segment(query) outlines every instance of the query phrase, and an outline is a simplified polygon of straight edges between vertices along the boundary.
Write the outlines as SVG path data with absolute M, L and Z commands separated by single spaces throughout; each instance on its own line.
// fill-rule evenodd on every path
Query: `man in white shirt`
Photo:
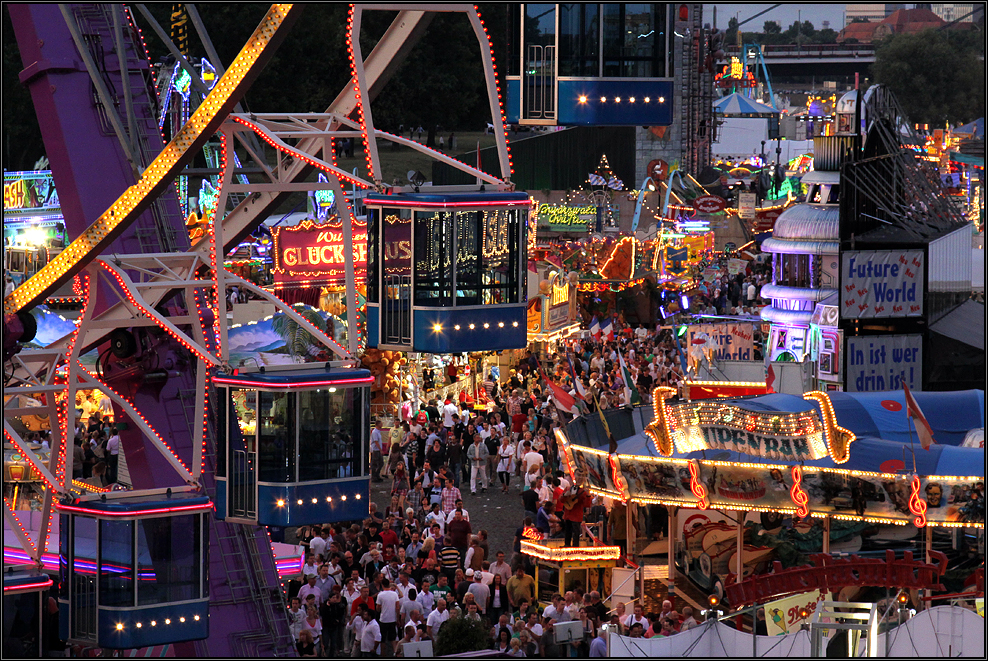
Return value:
M 329 570 L 329 574 L 339 585 L 343 586 L 343 568 L 338 564 L 339 560 L 339 554 L 333 553 L 328 566 Z
M 346 629 L 347 636 L 345 643 L 345 650 L 348 656 L 359 656 L 359 652 L 362 644 L 362 632 L 366 624 L 362 614 L 367 610 L 366 606 L 362 606 L 358 611 L 351 616 L 347 624 Z
M 462 511 L 463 519 L 468 522 L 470 521 L 469 514 L 468 510 L 462 507 L 462 501 L 457 501 L 457 506 L 447 515 L 445 519 L 446 523 L 451 522 L 454 518 L 456 511 L 458 510 Z
M 380 624 L 380 640 L 386 645 L 390 645 L 391 653 L 393 657 L 397 639 L 397 631 L 396 626 L 400 604 L 400 597 L 385 577 L 382 581 L 382 589 L 375 597 L 375 602 L 378 612 Z M 362 649 L 362 651 L 370 651 Z
M 379 655 L 382 641 L 382 630 L 372 611 L 368 610 L 362 611 L 361 616 L 365 623 L 360 633 L 360 649 L 363 656 Z
M 371 431 L 370 438 L 371 464 L 371 478 L 373 482 L 382 482 L 383 480 L 380 475 L 380 470 L 382 466 L 382 456 L 383 438 L 382 434 L 383 426 L 383 421 L 379 418 L 375 424 L 375 428 Z
M 527 485 L 531 486 L 532 479 L 538 474 L 538 470 L 535 470 L 534 467 L 540 467 L 544 464 L 544 459 L 541 454 L 531 449 L 531 444 L 526 443 L 526 452 L 522 459 L 523 463 L 523 470 L 525 474 L 525 480 Z
M 643 608 L 640 603 L 636 603 L 634 607 L 634 613 L 627 616 L 624 623 L 626 629 L 630 629 L 631 626 L 635 624 L 641 624 L 643 628 L 647 630 L 648 622 L 643 613 Z
M 449 612 L 446 606 L 446 600 L 441 598 L 436 601 L 436 607 L 428 617 L 427 623 L 429 634 L 434 640 L 438 636 L 439 630 L 442 624 L 449 619 Z
M 107 478 L 110 484 L 117 482 L 118 474 L 118 462 L 120 446 L 120 438 L 115 427 L 113 427 L 107 443 L 106 451 L 107 467 Z
M 447 398 L 442 411 L 443 415 L 443 425 L 447 431 L 451 431 L 454 425 L 453 416 L 454 414 L 458 414 L 458 406 L 449 398 Z
M 322 556 L 325 561 L 326 557 L 326 550 L 328 543 L 328 530 L 324 530 L 320 535 L 314 537 L 309 543 L 309 548 L 311 553 L 316 556 Z
M 419 605 L 421 613 L 426 617 L 430 615 L 435 606 L 435 598 L 431 592 L 431 584 L 426 578 L 422 583 L 421 589 L 416 596 L 416 600 Z

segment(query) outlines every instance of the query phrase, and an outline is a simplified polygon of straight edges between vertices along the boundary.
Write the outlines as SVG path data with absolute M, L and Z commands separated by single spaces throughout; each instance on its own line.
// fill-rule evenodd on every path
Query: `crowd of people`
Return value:
M 288 610 L 289 625 L 300 656 L 402 657 L 404 643 L 436 641 L 445 623 L 454 617 L 476 620 L 489 635 L 487 647 L 517 657 L 607 657 L 604 623 L 619 634 L 644 638 L 670 636 L 700 624 L 688 606 L 678 613 L 669 601 L 663 601 L 661 612 L 645 614 L 641 602 L 617 603 L 613 609 L 605 605 L 598 590 L 586 591 L 581 587 L 551 595 L 545 608 L 536 600 L 535 580 L 519 557 L 507 562 L 503 551 L 496 551 L 493 562 L 461 561 L 460 549 L 446 541 L 438 553 L 431 532 L 423 540 L 418 532 L 413 533 L 407 546 L 392 544 L 397 533 L 388 524 L 391 516 L 381 517 L 374 507 L 364 526 L 313 526 L 304 573 L 305 581 L 292 598 Z M 555 624 L 580 620 L 585 635 L 570 643 L 557 643 L 553 633 Z M 472 558 L 485 557 L 487 540 L 480 536 L 471 539 Z M 449 524 L 464 522 L 462 509 L 456 509 Z
M 303 530 L 300 538 L 309 548 L 304 583 L 293 597 L 289 613 L 302 655 L 401 656 L 403 643 L 435 640 L 448 618 L 464 617 L 481 621 L 489 634 L 489 647 L 514 656 L 588 656 L 601 651 L 600 625 L 610 623 L 631 636 L 669 635 L 697 624 L 690 611 L 676 613 L 669 604 L 660 614 L 644 615 L 641 605 L 605 607 L 598 592 L 578 587 L 560 594 L 536 596 L 534 570 L 529 557 L 519 552 L 526 529 L 532 528 L 571 547 L 592 535 L 602 541 L 624 545 L 627 534 L 624 505 L 593 497 L 581 484 L 570 484 L 553 431 L 572 416 L 557 403 L 558 389 L 581 394 L 590 410 L 625 405 L 627 396 L 618 354 L 623 358 L 639 392 L 646 398 L 656 384 L 675 384 L 682 374 L 679 351 L 669 331 L 625 328 L 617 319 L 617 337 L 612 341 L 579 338 L 541 361 L 530 350 L 508 372 L 504 383 L 490 372 L 482 384 L 488 405 L 480 409 L 467 393 L 444 401 L 430 400 L 419 411 L 408 405 L 402 407 L 401 420 L 388 431 L 378 419 L 371 434 L 372 480 L 390 483 L 390 501 L 381 511 L 372 503 L 368 519 L 348 526 L 330 525 Z M 525 509 L 510 552 L 490 548 L 487 530 L 471 516 L 469 502 L 489 489 L 518 493 Z M 575 643 L 556 645 L 550 631 L 555 623 L 578 619 L 584 623 L 585 636 Z M 669 533 L 658 527 L 645 533 L 658 537 Z
M 100 487 L 106 487 L 118 482 L 119 456 L 121 449 L 121 440 L 116 427 L 101 417 L 99 413 L 95 411 L 84 424 L 81 420 L 77 423 L 74 436 L 72 469 L 73 478 Z M 38 437 L 43 449 L 48 449 L 48 430 L 43 430 Z

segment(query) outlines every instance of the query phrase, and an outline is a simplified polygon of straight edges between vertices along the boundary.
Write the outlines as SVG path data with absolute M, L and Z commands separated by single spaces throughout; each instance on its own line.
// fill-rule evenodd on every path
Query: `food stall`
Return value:
M 540 605 L 547 606 L 551 601 L 552 595 L 580 588 L 588 592 L 595 590 L 606 596 L 611 592 L 613 568 L 618 566 L 621 555 L 621 547 L 595 545 L 582 538 L 580 547 L 564 547 L 562 539 L 544 539 L 539 531 L 529 528 L 523 533 L 525 537 L 521 543 L 521 552 L 529 557 L 535 566 L 536 584 L 536 599 Z

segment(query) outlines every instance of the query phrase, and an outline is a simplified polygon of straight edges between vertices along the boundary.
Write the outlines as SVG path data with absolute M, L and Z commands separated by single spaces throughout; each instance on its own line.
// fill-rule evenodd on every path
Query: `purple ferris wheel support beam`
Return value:
M 31 93 L 70 239 L 80 236 L 136 180 L 122 144 L 100 107 L 102 102 L 58 4 L 8 5 L 24 67 L 19 77 Z M 181 656 L 201 655 L 213 657 L 291 654 L 287 619 L 273 617 L 272 600 L 280 601 L 279 578 L 265 528 L 216 521 L 210 527 L 209 583 L 211 602 L 210 637 L 204 641 L 176 644 Z M 135 28 L 124 22 L 126 67 L 117 58 L 110 5 L 68 5 L 69 14 L 73 16 L 119 112 L 125 106 L 124 84 L 131 88 L 136 120 L 131 143 L 143 142 L 143 166 L 164 148 L 156 120 L 154 95 L 145 78 L 150 66 Z M 145 383 L 142 370 L 104 373 L 104 381 L 125 396 L 186 462 L 192 457 L 192 435 L 186 408 L 188 395 L 196 390 L 195 364 L 188 352 L 167 335 L 151 339 L 148 350 L 172 375 L 163 383 Z M 185 252 L 190 246 L 174 188 L 170 188 L 109 246 L 105 253 Z M 136 429 L 128 429 L 120 433 L 135 489 L 172 486 L 174 472 Z M 209 496 L 216 498 L 212 456 L 206 456 L 202 480 Z M 237 577 L 226 574 L 230 557 L 247 553 L 253 559 L 239 558 L 248 568 Z M 116 301 L 98 297 L 91 302 L 97 315 Z M 246 587 L 259 594 L 249 601 L 237 597 Z M 190 425 L 203 424 L 193 410 Z

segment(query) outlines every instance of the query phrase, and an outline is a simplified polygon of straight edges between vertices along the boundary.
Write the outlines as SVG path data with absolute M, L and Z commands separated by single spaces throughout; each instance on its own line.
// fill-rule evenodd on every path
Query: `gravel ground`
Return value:
M 508 493 L 501 493 L 499 484 L 492 484 L 485 493 L 478 492 L 478 496 L 472 496 L 469 491 L 469 481 L 465 484 L 461 481 L 460 491 L 463 496 L 463 506 L 469 513 L 471 526 L 475 534 L 482 529 L 487 531 L 490 550 L 493 557 L 499 549 L 505 552 L 506 560 L 511 561 L 513 537 L 524 518 L 524 510 L 518 487 L 518 478 L 512 476 L 512 482 Z M 381 512 L 390 502 L 391 479 L 387 479 L 381 483 L 371 483 L 371 493 L 373 501 Z

